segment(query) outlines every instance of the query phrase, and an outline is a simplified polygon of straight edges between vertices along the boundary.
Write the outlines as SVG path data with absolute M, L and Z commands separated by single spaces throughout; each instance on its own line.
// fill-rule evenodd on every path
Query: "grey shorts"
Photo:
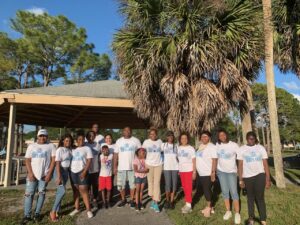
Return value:
M 134 175 L 134 171 L 132 170 L 125 170 L 123 171 L 118 171 L 117 178 L 117 184 L 118 190 L 122 190 L 125 189 L 126 185 L 127 180 L 128 182 L 130 190 L 135 188 L 134 180 L 135 182 Z
M 178 180 L 178 170 L 164 170 L 163 173 L 164 171 L 165 183 L 165 191 L 168 192 L 175 192 L 177 190 Z

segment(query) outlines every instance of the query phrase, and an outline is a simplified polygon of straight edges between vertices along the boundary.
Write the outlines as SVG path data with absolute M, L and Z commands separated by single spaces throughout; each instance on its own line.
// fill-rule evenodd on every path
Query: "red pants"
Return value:
M 192 184 L 193 182 L 192 177 L 193 173 L 192 171 L 190 172 L 181 172 L 179 173 L 180 175 L 182 186 L 184 192 L 185 198 L 185 202 L 188 203 L 192 203 Z

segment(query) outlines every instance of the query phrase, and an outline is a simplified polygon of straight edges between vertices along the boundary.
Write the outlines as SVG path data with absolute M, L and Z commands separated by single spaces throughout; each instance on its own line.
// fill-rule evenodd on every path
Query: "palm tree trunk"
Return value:
M 270 135 L 270 129 L 268 124 L 266 127 L 266 134 L 267 146 L 267 150 L 269 156 L 271 153 L 271 148 L 272 150 Z
M 250 131 L 252 131 L 252 125 L 251 120 L 250 111 L 246 113 L 242 116 L 241 120 L 242 118 L 242 129 L 243 139 L 243 143 L 245 144 L 247 143 L 246 138 L 246 134 Z
M 261 128 L 262 134 L 263 144 L 265 148 L 266 144 L 265 131 L 263 125 Z
M 275 86 L 274 75 L 273 52 L 273 28 L 272 21 L 271 0 L 262 0 L 263 6 L 263 15 L 264 33 L 265 55 L 265 65 L 267 86 L 268 96 L 268 102 L 270 121 L 271 138 L 272 140 L 273 152 L 275 171 L 276 183 L 277 187 L 282 188 L 286 187 L 284 175 L 283 170 L 283 165 L 281 151 L 281 145 L 278 124 L 278 119 L 276 101 Z

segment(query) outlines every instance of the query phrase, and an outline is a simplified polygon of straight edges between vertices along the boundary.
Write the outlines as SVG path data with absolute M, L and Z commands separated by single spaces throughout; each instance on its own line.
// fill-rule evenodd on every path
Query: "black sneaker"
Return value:
M 170 202 L 166 201 L 164 205 L 164 209 L 170 209 Z
M 122 201 L 117 205 L 118 208 L 122 208 L 123 207 L 127 204 L 126 200 Z
M 145 207 L 141 201 L 139 204 L 140 211 L 141 210 L 145 209 Z
M 170 205 L 170 209 L 175 209 L 175 205 L 174 202 L 171 202 Z
M 28 222 L 32 221 L 32 218 L 27 216 L 23 217 L 23 218 L 20 224 L 23 225 L 27 224 Z
M 130 203 L 130 208 L 134 209 L 136 205 L 135 202 L 131 200 Z
M 39 215 L 38 213 L 34 215 L 34 221 L 36 222 L 40 222 L 42 218 L 40 214 Z
M 137 212 L 141 210 L 140 209 L 139 204 L 136 204 L 135 207 L 135 209 Z

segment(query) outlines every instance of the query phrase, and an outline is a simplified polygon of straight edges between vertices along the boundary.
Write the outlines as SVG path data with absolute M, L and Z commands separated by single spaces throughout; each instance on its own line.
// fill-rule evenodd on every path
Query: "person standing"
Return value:
M 176 143 L 175 145 L 175 139 L 174 134 L 172 131 L 168 131 L 167 136 L 167 140 L 166 142 L 162 144 L 162 149 L 164 156 L 164 172 L 163 170 L 165 181 L 165 185 L 166 201 L 164 207 L 166 209 L 173 209 L 175 208 L 174 201 L 178 183 L 178 157 L 177 159 L 178 147 Z
M 104 143 L 101 144 L 101 146 L 107 144 L 109 148 L 110 154 L 114 154 L 114 153 L 116 146 L 113 142 L 113 138 L 111 134 L 106 134 L 104 137 Z
M 93 218 L 93 213 L 91 212 L 91 208 L 89 199 L 88 182 L 88 172 L 93 159 L 93 155 L 92 151 L 90 147 L 84 145 L 85 138 L 84 134 L 78 134 L 76 139 L 77 143 L 77 147 L 72 150 L 71 173 L 71 181 L 73 193 L 75 208 L 70 214 L 70 216 L 73 216 L 80 212 L 80 194 L 82 198 L 86 209 L 88 218 Z
M 94 141 L 98 143 L 100 146 L 103 142 L 104 144 L 104 139 L 103 135 L 99 134 L 99 125 L 97 123 L 94 123 L 93 125 L 92 123 L 91 132 L 92 130 L 95 134 L 95 139 Z M 85 138 L 85 142 L 88 142 L 87 138 L 86 140 Z
M 55 158 L 56 166 L 54 175 L 57 188 L 55 199 L 52 209 L 50 213 L 50 219 L 54 222 L 58 221 L 58 213 L 60 209 L 61 203 L 66 191 L 66 184 L 68 180 L 71 161 L 72 155 L 73 139 L 71 135 L 67 134 L 60 139 L 58 150 L 57 148 Z
M 211 213 L 212 209 L 212 182 L 215 182 L 216 178 L 217 157 L 216 146 L 210 142 L 211 134 L 209 131 L 203 131 L 200 136 L 200 139 L 201 143 L 196 153 L 196 164 L 197 170 L 199 177 L 199 181 L 205 197 L 207 206 L 201 211 L 205 217 L 209 217 Z
M 179 137 L 178 157 L 179 165 L 179 172 L 182 186 L 185 197 L 185 201 L 186 203 L 182 209 L 181 209 L 184 214 L 192 212 L 192 190 L 193 182 L 196 178 L 196 169 L 195 148 L 190 145 L 189 144 L 189 138 L 188 134 L 184 133 L 182 133 Z
M 87 142 L 85 142 L 85 146 L 87 146 L 91 149 L 93 156 L 93 157 L 90 168 L 89 167 L 88 181 L 89 189 L 93 207 L 93 211 L 97 210 L 98 209 L 98 205 L 97 201 L 98 197 L 98 187 L 99 167 L 99 156 L 101 152 L 100 151 L 100 145 L 99 143 L 95 141 L 96 135 L 97 134 L 93 131 L 88 131 L 86 137 Z
M 128 180 L 130 191 L 130 207 L 135 208 L 134 196 L 135 192 L 133 162 L 135 155 L 136 150 L 141 147 L 140 141 L 136 138 L 132 136 L 132 131 L 130 127 L 125 127 L 122 132 L 124 137 L 119 138 L 116 142 L 116 148 L 114 154 L 114 174 L 117 175 L 117 186 L 121 196 L 121 201 L 118 205 L 118 207 L 124 207 L 127 203 L 125 196 L 125 189 L 126 183 Z
M 271 185 L 269 168 L 268 163 L 268 156 L 266 150 L 262 145 L 258 144 L 257 138 L 255 132 L 249 131 L 246 135 L 247 144 L 242 146 L 239 150 L 237 155 L 238 163 L 239 180 L 239 184 L 241 188 L 246 188 L 247 193 L 248 215 L 249 216 L 248 223 L 250 225 L 254 224 L 254 220 L 255 216 L 254 211 L 254 202 L 256 202 L 260 218 L 261 224 L 266 225 L 266 221 L 267 217 L 266 212 L 266 207 L 265 200 L 264 196 L 265 188 L 269 189 Z
M 41 219 L 40 213 L 45 199 L 46 187 L 49 182 L 50 182 L 55 165 L 55 156 L 56 148 L 54 144 L 48 142 L 48 133 L 46 129 L 42 129 L 38 131 L 37 138 L 37 142 L 29 145 L 26 151 L 25 160 L 27 171 L 26 186 L 25 190 L 24 207 L 24 217 L 21 224 L 25 224 L 30 221 L 31 221 L 32 205 L 35 193 L 38 191 L 38 196 L 34 216 L 34 220 L 38 223 Z
M 162 141 L 157 137 L 158 133 L 157 129 L 153 128 L 151 128 L 149 132 L 149 139 L 145 140 L 142 146 L 142 147 L 146 149 L 146 166 L 149 170 L 148 175 L 147 173 L 148 189 L 148 194 L 152 199 L 152 201 L 150 207 L 151 208 L 156 212 L 160 212 L 160 210 L 158 204 L 160 202 L 161 198 L 160 183 L 162 171 L 162 163 L 163 165 L 162 156 L 162 151 L 161 149 Z
M 230 196 L 231 196 L 235 213 L 234 221 L 236 225 L 241 223 L 240 209 L 239 202 L 239 197 L 237 187 L 237 165 L 236 160 L 237 154 L 239 150 L 239 146 L 235 142 L 229 141 L 228 135 L 225 130 L 219 130 L 217 135 L 218 141 L 216 145 L 217 149 L 218 162 L 217 167 L 217 174 L 220 184 L 225 205 L 226 209 L 226 213 L 223 217 L 224 220 L 229 220 L 232 216 L 230 205 Z

